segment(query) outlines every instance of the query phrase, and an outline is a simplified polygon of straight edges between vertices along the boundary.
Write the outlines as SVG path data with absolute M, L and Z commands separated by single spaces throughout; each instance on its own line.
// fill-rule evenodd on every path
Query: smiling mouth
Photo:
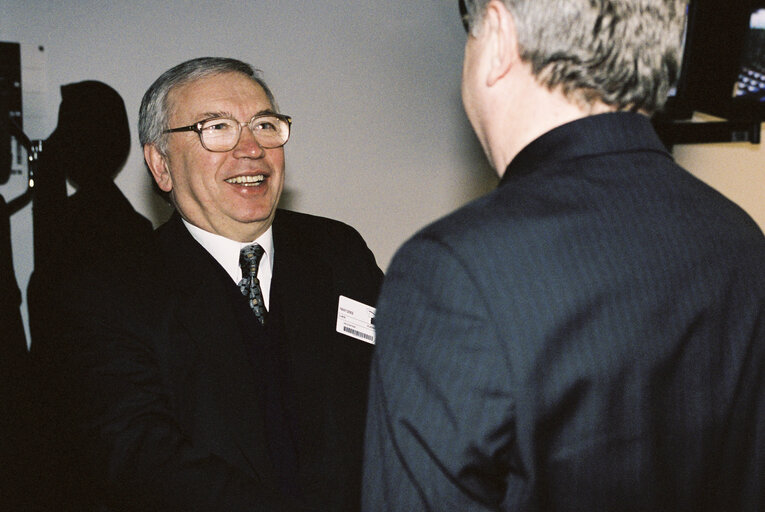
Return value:
M 254 176 L 239 176 L 230 178 L 225 180 L 227 183 L 232 184 L 246 186 L 257 186 L 261 184 L 265 181 L 265 175 L 256 175 Z

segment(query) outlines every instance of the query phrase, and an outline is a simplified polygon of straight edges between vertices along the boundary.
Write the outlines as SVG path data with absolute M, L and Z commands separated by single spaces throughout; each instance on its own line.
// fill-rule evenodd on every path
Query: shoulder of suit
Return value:
M 276 214 L 273 226 L 275 237 L 282 234 L 299 235 L 304 239 L 312 239 L 321 240 L 332 239 L 338 237 L 361 237 L 355 228 L 341 221 L 325 217 L 298 212 L 290 210 L 279 209 Z
M 419 230 L 413 237 L 443 240 L 458 240 L 464 237 L 471 238 L 481 232 L 493 232 L 492 224 L 497 220 L 497 191 L 495 190 L 466 204 L 459 208 L 433 221 Z

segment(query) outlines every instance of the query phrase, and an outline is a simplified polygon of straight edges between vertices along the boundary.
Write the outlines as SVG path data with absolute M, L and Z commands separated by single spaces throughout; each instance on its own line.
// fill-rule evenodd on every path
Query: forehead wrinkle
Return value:
M 168 114 L 168 120 L 172 117 L 177 117 L 182 109 L 183 101 L 181 101 L 180 95 L 188 92 L 189 88 L 202 87 L 211 84 L 220 79 L 227 79 L 229 74 L 237 77 L 238 73 L 224 73 L 204 76 L 190 82 L 176 85 L 168 92 L 167 99 L 169 105 Z M 252 99 L 249 91 L 243 91 L 236 86 L 232 86 L 233 96 L 227 95 L 220 97 L 220 91 L 216 89 L 208 99 L 208 106 L 198 105 L 202 108 L 216 107 L 214 102 L 224 99 L 227 103 L 233 100 L 237 109 L 240 101 L 248 101 Z M 242 75 L 243 78 L 247 79 L 257 92 L 254 96 L 262 95 L 266 106 L 247 120 L 259 115 L 276 114 L 276 109 L 269 99 L 265 89 L 256 81 L 249 77 Z M 189 122 L 197 122 L 217 117 L 224 117 L 238 121 L 231 111 L 224 110 L 209 110 L 195 115 Z M 227 109 L 226 102 L 220 105 Z

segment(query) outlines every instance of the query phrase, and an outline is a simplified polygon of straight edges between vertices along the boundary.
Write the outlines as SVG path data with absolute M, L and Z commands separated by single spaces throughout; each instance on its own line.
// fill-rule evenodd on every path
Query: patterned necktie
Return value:
M 250 307 L 253 311 L 261 325 L 265 325 L 266 310 L 257 274 L 259 262 L 264 253 L 264 249 L 259 244 L 252 244 L 241 248 L 239 262 L 242 272 L 242 278 L 239 284 L 242 294 L 248 298 Z

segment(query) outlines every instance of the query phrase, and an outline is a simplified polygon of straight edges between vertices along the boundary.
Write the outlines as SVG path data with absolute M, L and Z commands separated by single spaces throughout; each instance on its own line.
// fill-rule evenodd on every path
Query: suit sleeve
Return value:
M 506 476 L 513 468 L 514 418 L 508 366 L 481 292 L 471 277 L 469 266 L 444 244 L 421 235 L 404 245 L 394 260 L 384 282 L 376 318 L 378 336 L 372 367 L 365 450 L 363 493 L 363 511 L 403 510 L 412 511 L 438 510 L 483 511 L 497 509 L 507 491 Z
M 119 290 L 102 291 L 109 286 L 98 280 L 86 279 L 73 289 L 67 304 L 69 321 L 64 340 L 67 348 L 66 361 L 73 388 L 72 395 L 78 397 L 80 411 L 69 411 L 88 436 L 89 469 L 94 471 L 93 478 L 107 484 L 97 501 L 108 502 L 110 509 L 135 512 L 180 510 L 189 511 L 276 511 L 304 509 L 216 455 L 197 448 L 182 433 L 172 411 L 154 348 L 130 326 L 147 321 L 146 314 L 130 311 L 142 306 L 121 303 Z

